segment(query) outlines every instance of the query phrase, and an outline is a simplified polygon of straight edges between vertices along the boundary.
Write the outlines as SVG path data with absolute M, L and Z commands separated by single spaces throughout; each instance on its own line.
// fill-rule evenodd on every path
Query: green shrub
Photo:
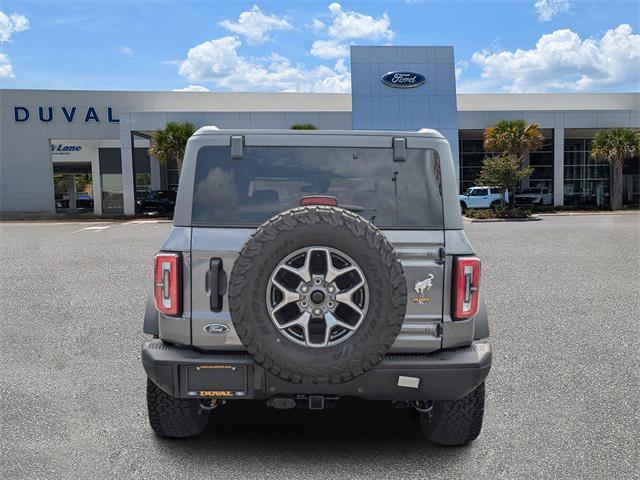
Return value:
M 505 207 L 506 208 L 488 209 L 470 209 L 466 211 L 465 216 L 469 218 L 478 219 L 524 218 L 529 218 L 532 212 L 531 209 L 518 207 L 512 209 Z

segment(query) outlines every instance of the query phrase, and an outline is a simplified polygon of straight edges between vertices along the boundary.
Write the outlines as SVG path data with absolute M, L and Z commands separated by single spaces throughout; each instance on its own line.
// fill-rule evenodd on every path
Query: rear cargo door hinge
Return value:
M 242 136 L 230 136 L 230 147 L 231 159 L 235 160 L 239 160 L 243 159 L 243 155 L 244 137 Z

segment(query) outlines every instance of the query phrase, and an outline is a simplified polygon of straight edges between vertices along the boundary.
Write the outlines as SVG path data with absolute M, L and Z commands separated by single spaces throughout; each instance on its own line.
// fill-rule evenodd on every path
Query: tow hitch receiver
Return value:
M 321 410 L 325 408 L 325 400 L 323 396 L 310 396 L 308 400 L 308 408 L 311 410 Z
M 297 395 L 293 397 L 273 397 L 266 401 L 267 406 L 281 410 L 293 409 L 295 407 L 312 410 L 322 410 L 326 408 L 334 408 L 339 398 L 334 396 L 330 397 L 326 397 L 322 395 L 312 395 L 308 396 L 304 395 Z

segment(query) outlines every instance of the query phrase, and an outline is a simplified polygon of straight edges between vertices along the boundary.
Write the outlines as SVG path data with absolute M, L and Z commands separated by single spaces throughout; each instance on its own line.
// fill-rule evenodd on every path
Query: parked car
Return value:
M 141 191 L 136 193 L 136 213 L 156 213 L 161 216 L 169 214 L 174 211 L 176 199 L 176 191 L 170 190 L 160 190 L 158 191 Z
M 553 201 L 553 196 L 550 190 L 545 187 L 534 188 L 528 188 L 519 193 L 515 194 L 515 201 L 516 205 L 536 205 L 540 206 L 545 205 L 552 205 Z
M 87 210 L 93 210 L 94 204 L 93 198 L 90 194 L 85 192 L 77 193 L 76 204 L 78 209 Z
M 92 196 L 88 193 L 84 192 L 79 192 L 76 197 L 76 209 L 79 211 L 88 211 L 93 210 L 94 206 L 94 201 Z M 70 199 L 68 193 L 58 194 L 58 192 L 55 196 L 55 205 L 56 209 L 70 209 Z
M 479 187 L 477 186 L 468 188 L 463 194 L 459 195 L 460 206 L 463 211 L 467 209 L 478 209 L 497 208 L 501 202 L 501 197 L 500 190 L 496 187 Z M 505 192 L 505 202 L 509 202 L 509 196 L 508 192 Z
M 343 397 L 390 401 L 401 407 L 416 409 L 423 433 L 434 443 L 453 446 L 469 443 L 480 434 L 484 414 L 485 380 L 491 365 L 488 319 L 480 294 L 480 261 L 463 230 L 454 167 L 448 141 L 437 131 L 404 132 L 302 131 L 227 131 L 209 127 L 199 129 L 187 143 L 172 228 L 155 259 L 154 277 L 148 281 L 153 291 L 144 316 L 144 332 L 153 337 L 143 345 L 141 359 L 147 375 L 147 402 L 150 427 L 161 437 L 188 437 L 204 431 L 211 416 L 224 415 L 224 403 L 249 399 L 264 400 L 269 407 L 283 410 L 297 408 L 320 410 L 335 405 Z

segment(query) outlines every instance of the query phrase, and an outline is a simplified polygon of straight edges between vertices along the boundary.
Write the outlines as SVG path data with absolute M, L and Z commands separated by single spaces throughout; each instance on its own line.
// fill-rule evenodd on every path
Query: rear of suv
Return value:
M 313 131 L 229 131 L 205 126 L 189 140 L 182 169 L 172 230 L 155 259 L 154 292 L 145 313 L 144 331 L 154 337 L 143 345 L 142 361 L 148 377 L 147 395 L 150 426 L 161 436 L 186 437 L 203 432 L 213 411 L 230 401 L 263 400 L 273 408 L 323 409 L 348 396 L 387 401 L 417 410 L 425 436 L 441 445 L 464 445 L 479 436 L 484 412 L 484 382 L 491 365 L 488 320 L 480 295 L 480 262 L 464 234 L 450 147 L 437 131 L 403 132 Z

